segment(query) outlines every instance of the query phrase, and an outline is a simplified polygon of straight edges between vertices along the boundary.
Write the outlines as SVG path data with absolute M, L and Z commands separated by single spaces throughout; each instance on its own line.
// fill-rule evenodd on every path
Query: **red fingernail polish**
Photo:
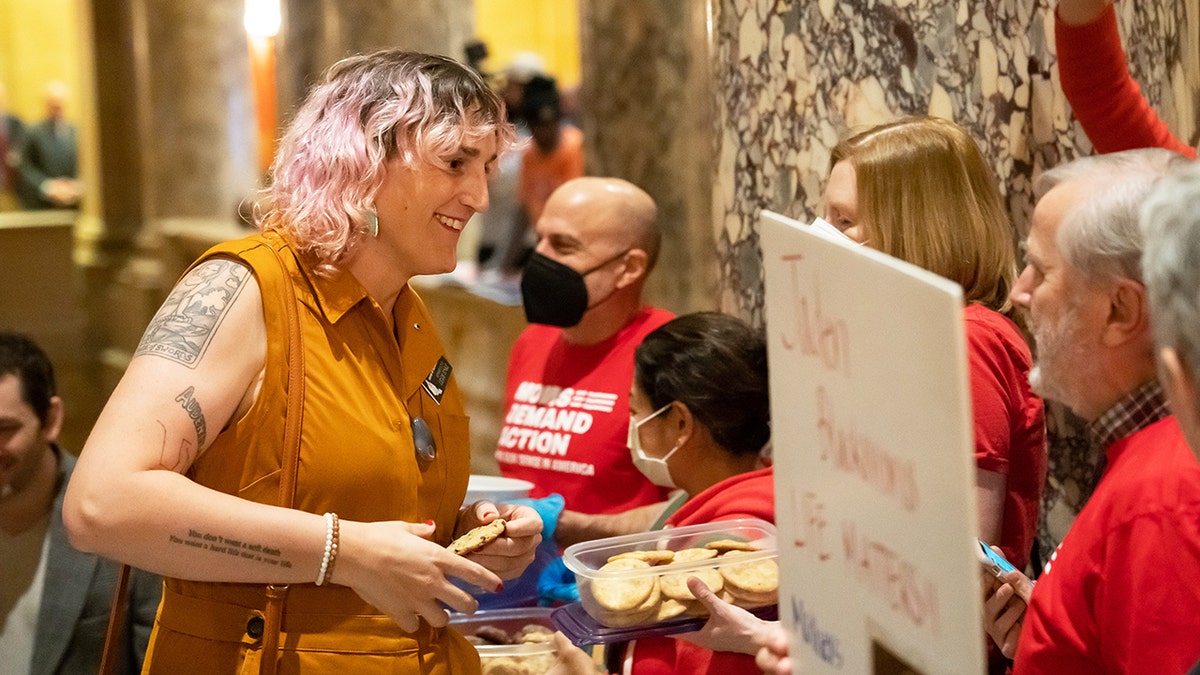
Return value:
M 503 592 L 504 588 L 503 583 L 500 583 L 497 588 L 495 592 L 499 593 Z
M 426 525 L 432 526 L 436 523 L 432 520 L 425 520 L 424 523 Z

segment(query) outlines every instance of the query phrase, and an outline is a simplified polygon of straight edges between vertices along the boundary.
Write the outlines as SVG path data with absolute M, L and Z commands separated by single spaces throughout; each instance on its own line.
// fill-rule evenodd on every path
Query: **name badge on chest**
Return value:
M 422 388 L 440 405 L 445 392 L 445 388 L 452 371 L 452 367 L 445 357 L 441 355 L 432 370 L 422 383 Z

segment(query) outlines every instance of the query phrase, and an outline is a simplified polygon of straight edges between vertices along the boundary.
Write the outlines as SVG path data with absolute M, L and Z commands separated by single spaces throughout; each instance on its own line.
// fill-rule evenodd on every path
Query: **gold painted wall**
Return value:
M 541 55 L 550 74 L 556 77 L 561 88 L 575 87 L 580 82 L 579 31 L 578 9 L 576 0 L 476 0 L 476 35 L 488 45 L 490 55 L 485 65 L 488 70 L 497 71 L 503 69 L 519 51 L 531 51 Z
M 67 119 L 79 120 L 80 66 L 81 62 L 77 0 L 0 0 L 0 81 L 7 85 L 9 109 L 28 123 L 44 117 L 43 97 L 47 81 L 60 80 L 67 84 L 72 93 L 66 109 Z

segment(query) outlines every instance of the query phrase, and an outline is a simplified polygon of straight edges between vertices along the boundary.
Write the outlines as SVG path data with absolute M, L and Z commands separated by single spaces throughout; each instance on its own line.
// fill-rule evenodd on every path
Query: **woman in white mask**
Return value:
M 682 489 L 690 498 L 667 522 L 671 525 L 681 525 L 680 518 L 706 523 L 728 510 L 719 496 L 732 478 L 734 484 L 750 480 L 750 473 L 765 479 L 767 493 L 771 493 L 770 468 L 764 468 L 759 455 L 769 440 L 769 407 L 765 337 L 733 316 L 710 312 L 680 316 L 648 334 L 635 352 L 635 373 L 630 398 L 629 446 L 636 466 L 656 485 Z M 765 508 L 755 505 L 737 506 L 754 512 L 741 512 L 735 515 L 773 519 L 773 507 L 768 503 Z M 703 510 L 702 518 L 686 517 L 698 508 Z
M 737 318 L 719 313 L 706 312 L 680 316 L 648 334 L 635 352 L 635 373 L 631 391 L 629 444 L 635 464 L 652 481 L 661 486 L 680 488 L 686 501 L 665 519 L 665 528 L 741 518 L 757 518 L 774 522 L 773 470 L 760 459 L 771 435 L 765 335 Z M 609 649 L 609 672 L 630 672 L 636 675 L 707 672 L 756 672 L 753 656 L 712 650 L 673 637 L 641 639 L 621 649 Z

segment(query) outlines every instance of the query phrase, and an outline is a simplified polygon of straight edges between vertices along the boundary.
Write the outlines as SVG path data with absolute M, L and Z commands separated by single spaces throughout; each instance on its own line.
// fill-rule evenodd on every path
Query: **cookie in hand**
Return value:
M 459 555 L 466 555 L 476 552 L 491 543 L 504 534 L 506 527 L 506 521 L 500 517 L 491 522 L 474 528 L 453 541 L 447 548 L 452 552 Z

